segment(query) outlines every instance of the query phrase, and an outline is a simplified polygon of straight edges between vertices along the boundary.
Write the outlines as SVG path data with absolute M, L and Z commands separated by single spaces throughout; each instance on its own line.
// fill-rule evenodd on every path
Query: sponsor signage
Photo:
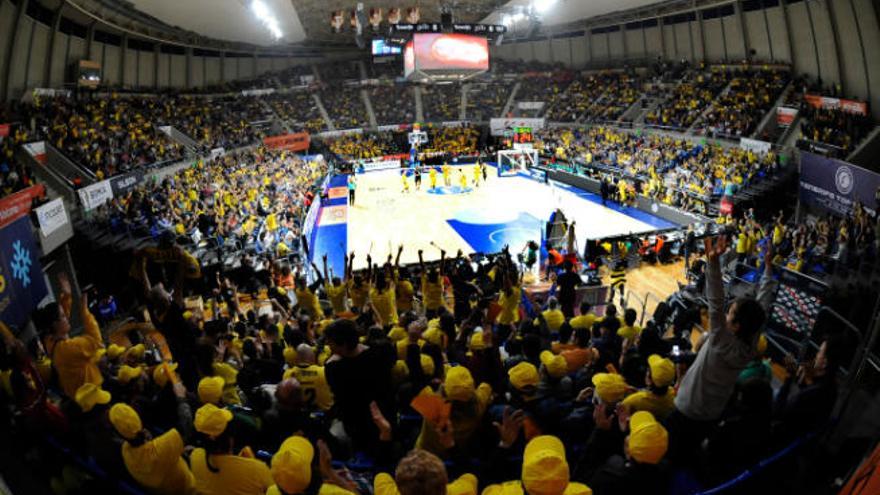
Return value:
M 846 112 L 864 115 L 868 115 L 868 108 L 866 102 L 815 95 L 805 94 L 804 99 L 807 103 L 816 108 L 829 109 L 839 109 Z
M 0 124 L 0 138 L 4 138 L 9 136 L 11 127 L 11 124 L 6 123 L 8 124 Z
M 241 92 L 242 96 L 262 96 L 274 94 L 277 91 L 273 88 L 268 88 L 266 89 L 258 89 L 244 90 Z
M 544 106 L 546 102 L 540 101 L 521 101 L 517 103 L 518 108 L 524 110 L 541 110 Z
M 122 175 L 113 177 L 114 178 L 109 179 L 113 197 L 118 197 L 127 193 L 139 185 L 143 181 L 144 177 L 143 173 L 140 171 L 134 171 Z
M 36 142 L 28 143 L 23 145 L 23 146 L 27 153 L 35 159 L 39 164 L 45 165 L 47 160 L 46 149 L 44 141 L 38 141 Z
M 331 138 L 338 137 L 351 134 L 360 134 L 364 133 L 363 128 L 354 128 L 352 129 L 329 131 L 322 132 L 316 135 L 322 138 Z
M 786 107 L 781 106 L 776 108 L 776 115 L 777 125 L 783 127 L 789 127 L 797 116 L 798 112 L 798 108 Z
M 399 159 L 388 159 L 386 160 L 366 161 L 359 163 L 359 168 L 361 168 L 365 171 L 370 171 L 386 169 L 399 168 L 401 163 Z
M 37 216 L 39 225 L 43 236 L 47 237 L 69 222 L 62 198 L 57 198 L 48 203 L 35 209 Z
M 803 202 L 846 217 L 852 213 L 854 204 L 857 200 L 866 210 L 873 213 L 876 206 L 875 195 L 880 187 L 880 174 L 875 173 L 843 161 L 825 157 L 804 151 L 801 155 L 800 197 Z
M 37 198 L 41 198 L 45 196 L 45 190 L 43 184 L 38 184 L 6 196 L 0 202 L 0 228 L 3 228 L 16 220 L 26 215 L 30 212 L 33 200 Z
M 456 33 L 475 34 L 481 33 L 486 34 L 498 34 L 507 32 L 507 27 L 503 25 L 475 24 L 470 23 L 454 23 L 451 30 Z M 423 23 L 415 24 L 399 23 L 391 26 L 393 32 L 403 33 L 426 32 L 444 32 L 444 26 L 439 23 Z
M 310 143 L 310 135 L 304 131 L 300 133 L 294 133 L 264 138 L 263 142 L 265 146 L 271 149 L 282 149 L 290 151 L 305 151 L 309 149 Z
M 490 127 L 491 135 L 496 136 L 504 136 L 506 131 L 511 131 L 515 128 L 520 127 L 528 127 L 534 130 L 543 129 L 545 126 L 545 119 L 541 118 L 492 118 L 490 121 Z
M 744 149 L 749 150 L 756 153 L 765 153 L 769 152 L 772 148 L 772 144 L 768 142 L 746 138 L 740 138 L 740 147 Z
M 85 211 L 89 211 L 98 207 L 110 200 L 113 196 L 112 188 L 110 180 L 106 180 L 92 184 L 77 191 Z

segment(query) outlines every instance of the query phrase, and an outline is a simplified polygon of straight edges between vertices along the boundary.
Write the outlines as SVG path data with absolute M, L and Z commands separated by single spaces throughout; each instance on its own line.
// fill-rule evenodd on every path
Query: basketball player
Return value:
M 421 174 L 422 176 L 422 171 L 421 167 L 415 167 L 414 170 L 414 180 L 415 190 L 420 190 L 422 179 Z
M 350 174 L 347 183 L 349 195 L 349 204 L 354 206 L 355 201 L 356 187 L 357 187 L 355 178 L 354 174 Z
M 486 181 L 487 183 L 487 172 L 486 165 L 480 162 L 478 162 L 479 167 L 481 171 L 484 184 Z
M 431 191 L 432 190 L 436 189 L 437 177 L 437 172 L 435 168 L 436 167 L 431 166 L 430 168 L 429 166 L 429 178 L 431 187 Z
M 451 185 L 451 169 L 448 163 L 444 162 L 444 163 L 441 170 L 443 175 L 445 187 L 446 185 L 447 187 Z
M 402 192 L 405 193 L 409 193 L 410 191 L 409 181 L 408 180 L 406 170 L 402 170 L 401 172 L 402 188 Z
M 467 179 L 466 174 L 465 174 L 463 169 L 459 169 L 459 179 L 461 191 L 463 192 L 466 190 L 467 186 Z
M 473 182 L 475 187 L 479 187 L 481 171 L 481 168 L 479 163 L 478 163 L 474 165 L 473 172 Z

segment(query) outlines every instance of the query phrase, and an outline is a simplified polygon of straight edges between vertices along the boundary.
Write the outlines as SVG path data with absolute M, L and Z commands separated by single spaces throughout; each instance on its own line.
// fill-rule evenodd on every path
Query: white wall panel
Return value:
M 645 42 L 647 50 L 646 56 L 651 56 L 662 55 L 662 45 L 661 32 L 658 26 L 645 28 Z
M 691 60 L 693 57 L 691 46 L 691 41 L 689 29 L 690 22 L 681 22 L 674 25 L 673 26 L 675 38 L 677 44 L 676 59 L 683 59 Z
M 255 77 L 256 73 L 255 74 L 256 65 L 253 57 L 243 57 L 239 58 L 239 78 L 243 79 L 247 79 Z
M 621 59 L 625 57 L 624 42 L 624 32 L 622 29 L 615 32 L 609 33 L 608 38 L 609 46 L 612 59 Z
M 831 84 L 840 82 L 835 45 L 834 34 L 832 30 L 826 4 L 822 2 L 817 2 L 810 5 L 818 50 L 820 67 L 823 79 L 827 84 Z
M 674 26 L 667 24 L 662 25 L 663 48 L 664 52 L 663 53 L 664 58 L 668 60 L 673 60 L 677 58 L 674 36 Z
M 34 22 L 25 16 L 23 21 L 20 25 L 15 37 L 15 43 L 13 49 L 10 71 L 10 76 L 8 80 L 9 96 L 12 98 L 18 98 L 22 95 L 26 88 L 26 67 L 27 63 L 28 47 Z
M 126 48 L 125 53 L 126 58 L 124 70 L 124 78 L 123 85 L 127 87 L 135 87 L 137 84 L 138 56 L 138 52 L 130 48 Z
M 632 58 L 642 57 L 645 55 L 645 51 L 643 35 L 641 28 L 629 30 L 625 29 L 623 30 L 626 42 L 627 57 Z
M 689 22 L 690 37 L 693 43 L 696 60 L 701 60 L 705 59 L 705 54 L 699 20 Z
M 8 47 L 8 36 L 5 34 L 11 32 L 15 21 L 15 7 L 11 2 L 0 0 L 0 68 L 4 65 L 6 60 Z M 6 77 L 7 74 L 0 74 L 0 77 Z M 0 94 L 0 98 L 4 97 Z
M 261 57 L 257 59 L 257 75 L 263 74 L 271 70 L 271 58 Z
M 170 81 L 169 82 L 170 74 L 170 55 L 165 53 L 160 52 L 158 55 L 159 60 L 158 67 L 158 88 L 165 88 L 169 87 Z
M 200 56 L 193 56 L 191 59 L 192 68 L 191 66 L 191 86 L 194 88 L 198 88 L 204 85 L 204 57 Z
M 237 59 L 235 58 L 226 57 L 224 63 L 225 65 L 223 69 L 224 75 L 224 80 L 229 81 L 235 80 L 237 77 Z
M 185 88 L 186 84 L 186 55 L 181 55 L 171 54 L 171 86 L 175 88 Z
M 533 60 L 532 51 L 530 43 L 524 42 L 519 42 L 514 45 L 514 60 L 522 60 L 529 61 Z
M 84 39 L 76 36 L 71 35 L 69 38 L 70 41 L 69 46 L 69 52 L 68 63 L 77 62 L 82 59 L 85 59 L 86 51 L 86 43 Z
M 120 84 L 119 72 L 121 63 L 120 56 L 120 47 L 107 44 L 108 45 L 104 45 L 104 51 L 102 67 L 103 69 L 103 79 L 106 84 L 112 85 L 116 85 Z M 100 46 L 96 44 L 96 48 Z
M 745 26 L 747 35 L 751 49 L 755 50 L 757 60 L 767 61 L 771 59 L 770 52 L 770 41 L 767 34 L 767 27 L 764 18 L 764 14 L 763 10 L 756 10 L 754 11 L 744 12 Z
M 533 42 L 533 46 L 535 53 L 535 57 L 536 61 L 552 63 L 551 55 L 550 50 L 550 39 L 546 40 L 540 40 Z
M 586 39 L 585 37 L 581 36 L 579 37 L 575 37 L 570 39 L 572 54 L 572 63 L 575 68 L 580 68 L 585 65 L 589 57 L 587 51 L 588 49 Z
M 205 84 L 208 85 L 214 85 L 220 82 L 220 57 L 205 57 L 205 73 L 206 77 Z
M 55 87 L 60 87 L 64 81 L 66 62 L 67 35 L 60 32 L 56 32 L 52 49 L 53 52 L 52 65 L 50 69 L 50 86 Z
M 607 36 L 605 33 L 597 34 L 593 33 L 590 38 L 591 46 L 591 55 L 593 61 L 600 61 L 608 59 L 608 49 Z
M 138 51 L 138 86 L 142 88 L 155 88 L 155 78 L 156 74 L 155 69 L 155 54 L 151 51 Z
M 724 33 L 726 40 L 727 53 L 729 60 L 734 61 L 744 60 L 746 56 L 744 43 L 738 15 L 734 14 L 721 18 L 724 25 Z
M 722 28 L 720 18 L 709 19 L 704 20 L 704 24 L 706 45 L 706 59 L 711 62 L 715 62 L 723 60 L 725 56 L 724 47 L 724 42 Z
M 553 39 L 551 46 L 551 57 L 554 62 L 565 64 L 567 66 L 572 66 L 572 61 L 570 43 L 573 38 L 564 38 L 562 39 Z
M 792 49 L 794 58 L 793 65 L 795 72 L 816 75 L 818 70 L 811 31 L 805 3 L 800 2 L 788 5 L 789 20 L 792 31 L 792 41 L 794 45 Z
M 34 30 L 32 34 L 31 52 L 26 85 L 29 88 L 37 87 L 43 85 L 43 80 L 46 60 L 49 55 L 48 48 L 48 39 L 50 28 L 38 22 L 34 22 Z
M 773 49 L 773 54 L 776 61 L 787 62 L 792 63 L 791 49 L 785 23 L 783 7 L 773 7 L 766 10 L 770 39 Z
M 870 106 L 875 118 L 880 118 L 880 50 L 875 49 L 880 46 L 880 26 L 878 26 L 878 20 L 870 0 L 853 0 L 853 4 L 856 12 L 856 17 L 860 27 L 867 58 L 868 74 L 870 79 L 871 93 L 871 97 Z

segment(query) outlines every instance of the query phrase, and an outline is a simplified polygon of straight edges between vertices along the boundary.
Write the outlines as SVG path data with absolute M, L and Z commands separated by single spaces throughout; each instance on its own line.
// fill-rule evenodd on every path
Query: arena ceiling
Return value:
M 352 45 L 354 40 L 349 23 L 350 12 L 358 5 L 358 0 L 260 0 L 277 23 L 281 36 L 277 39 L 254 14 L 250 4 L 255 0 L 63 0 L 93 10 L 94 6 L 107 10 L 129 9 L 132 18 L 144 14 L 164 25 L 210 39 L 262 46 L 280 46 L 301 44 L 316 45 Z M 513 28 L 519 30 L 534 27 L 532 20 L 538 20 L 542 26 L 558 26 L 617 12 L 662 3 L 679 3 L 686 0 L 555 0 L 362 0 L 367 13 L 373 8 L 382 8 L 383 26 L 387 26 L 388 11 L 392 8 L 400 9 L 402 18 L 406 16 L 407 9 L 418 6 L 421 22 L 439 22 L 441 9 L 450 8 L 457 22 L 478 22 L 501 23 L 506 16 L 513 16 L 537 2 L 547 4 L 547 9 L 530 19 L 524 19 L 514 23 Z M 330 26 L 331 12 L 344 11 L 344 26 L 342 32 L 335 33 Z M 40 0 L 50 4 L 52 0 Z

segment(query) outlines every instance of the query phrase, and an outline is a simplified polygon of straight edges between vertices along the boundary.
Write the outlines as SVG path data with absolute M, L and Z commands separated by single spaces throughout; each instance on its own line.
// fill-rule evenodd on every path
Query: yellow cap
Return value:
M 540 360 L 549 375 L 554 378 L 560 378 L 564 376 L 568 373 L 568 368 L 567 361 L 562 356 L 553 354 L 552 352 L 544 350 L 540 355 Z
M 606 373 L 598 373 L 593 376 L 592 381 L 595 388 L 595 393 L 604 403 L 614 403 L 618 402 L 624 397 L 626 390 L 626 383 L 622 376 L 618 374 Z
M 432 357 L 426 354 L 420 354 L 420 363 L 422 370 L 423 374 L 429 376 L 433 376 L 435 371 L 435 366 L 434 361 Z
M 427 330 L 422 334 L 422 338 L 433 345 L 442 347 L 443 337 L 443 332 L 438 328 L 434 327 Z
M 566 460 L 564 446 L 556 436 L 544 435 L 535 437 L 526 445 L 524 453 L 521 479 L 524 487 L 530 495 L 557 495 L 562 494 L 569 482 L 569 467 Z
M 166 367 L 162 362 L 160 364 L 154 367 L 152 375 L 154 383 L 161 388 L 165 386 L 168 382 L 171 377 L 169 377 L 166 371 Z M 171 372 L 175 372 L 178 366 L 178 363 L 170 363 L 166 365 Z
M 126 358 L 131 357 L 135 359 L 139 360 L 143 359 L 145 352 L 145 346 L 142 344 L 138 344 L 129 348 L 126 352 Z
M 468 345 L 468 349 L 472 351 L 480 350 L 484 350 L 486 347 L 484 340 L 483 331 L 474 331 L 470 338 Z
M 198 385 L 198 394 L 200 401 L 204 404 L 215 404 L 220 402 L 222 395 L 225 382 L 222 377 L 216 376 L 202 378 Z
M 657 422 L 652 414 L 646 411 L 638 411 L 630 417 L 630 434 L 628 438 L 628 450 L 631 457 L 638 462 L 648 464 L 656 464 L 662 459 L 668 449 L 668 434 L 665 428 Z
M 96 404 L 107 404 L 111 399 L 111 395 L 109 392 L 102 390 L 100 386 L 93 383 L 85 383 L 76 390 L 75 397 L 75 402 L 79 405 L 83 412 L 89 412 Z
M 291 436 L 284 441 L 271 460 L 271 470 L 274 481 L 284 493 L 302 493 L 311 484 L 311 465 L 314 455 L 314 448 L 307 439 L 297 436 Z
M 387 337 L 394 342 L 406 339 L 408 337 L 407 333 L 405 329 L 399 326 L 395 326 L 388 332 Z
M 539 376 L 536 368 L 533 364 L 526 362 L 520 362 L 509 370 L 508 369 L 508 374 L 511 385 L 518 390 L 522 390 L 527 387 L 535 387 L 539 382 Z
M 292 367 L 296 365 L 297 356 L 296 349 L 292 347 L 286 347 L 283 351 L 283 356 L 285 361 L 287 365 Z
M 99 362 L 103 356 L 104 357 L 107 353 L 106 348 L 99 348 L 92 357 L 91 362 L 95 364 L 99 363 Z
M 116 431 L 124 438 L 129 439 L 133 439 L 143 428 L 140 417 L 136 411 L 127 404 L 121 403 L 117 403 L 109 410 L 109 418 Z
M 475 386 L 473 378 L 469 370 L 463 366 L 455 366 L 448 371 L 444 382 L 444 388 L 446 395 L 450 400 L 466 402 L 472 398 L 475 390 Z
M 392 377 L 395 382 L 401 382 L 407 379 L 409 375 L 409 370 L 407 364 L 402 360 L 397 360 L 392 370 Z
M 233 416 L 231 412 L 225 409 L 219 408 L 212 404 L 205 404 L 196 411 L 194 422 L 194 426 L 197 431 L 206 435 L 211 438 L 215 438 L 222 435 Z
M 125 348 L 117 344 L 110 344 L 107 348 L 106 354 L 109 360 L 114 360 L 121 356 L 125 352 Z
M 648 361 L 652 382 L 659 387 L 670 385 L 674 383 L 676 373 L 674 363 L 670 360 L 655 354 L 649 356 Z
M 138 378 L 142 373 L 142 369 L 139 367 L 133 367 L 126 365 L 122 365 L 119 369 L 117 375 L 117 379 L 121 384 L 126 385 L 131 381 Z
M 763 356 L 766 351 L 768 346 L 768 342 L 766 337 L 762 332 L 758 338 L 756 351 L 759 356 Z
M 447 485 L 447 495 L 475 495 L 479 493 L 478 488 L 478 480 L 473 474 L 467 473 L 469 474 L 464 474 L 452 482 Z

